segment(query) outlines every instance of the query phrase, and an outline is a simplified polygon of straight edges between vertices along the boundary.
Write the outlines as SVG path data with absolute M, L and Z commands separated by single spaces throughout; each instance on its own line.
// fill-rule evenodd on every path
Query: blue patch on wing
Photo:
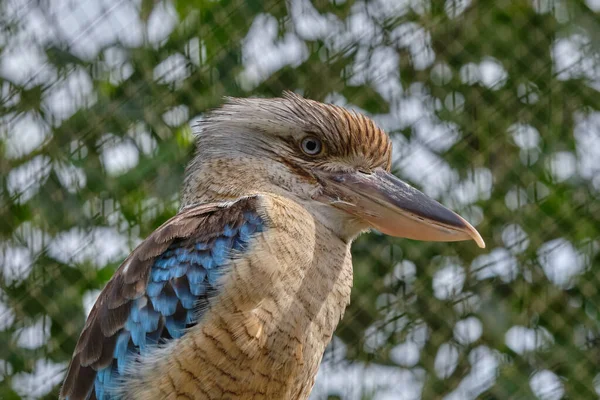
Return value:
M 223 267 L 229 259 L 232 250 L 237 251 L 245 251 L 252 234 L 263 230 L 263 220 L 254 212 L 245 212 L 243 223 L 237 227 L 225 225 L 221 235 L 208 242 L 196 242 L 191 239 L 175 240 L 164 253 L 157 258 L 152 267 L 145 294 L 132 302 L 130 313 L 123 330 L 118 333 L 112 364 L 98 372 L 95 381 L 93 393 L 98 400 L 116 400 L 115 395 L 110 392 L 117 385 L 129 362 L 135 362 L 136 355 L 144 355 L 154 346 L 167 340 L 180 338 L 185 334 L 185 330 L 196 323 L 202 311 L 198 305 L 207 303 L 209 295 L 217 290 L 216 284 L 224 271 Z

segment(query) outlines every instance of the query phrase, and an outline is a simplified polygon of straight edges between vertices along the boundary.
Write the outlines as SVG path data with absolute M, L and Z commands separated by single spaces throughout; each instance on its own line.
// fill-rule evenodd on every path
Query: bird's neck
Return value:
M 260 196 L 260 212 L 266 221 L 266 228 L 260 236 L 255 238 L 253 249 L 246 259 L 237 261 L 235 265 L 237 279 L 232 279 L 223 293 L 231 298 L 224 299 L 219 305 L 236 304 L 236 310 L 243 310 L 244 331 L 252 334 L 248 337 L 240 336 L 239 348 L 251 348 L 256 352 L 239 360 L 240 364 L 247 364 L 249 368 L 262 367 L 264 372 L 288 380 L 282 388 L 286 393 L 282 398 L 306 398 L 318 369 L 324 351 L 349 302 L 352 283 L 352 265 L 349 242 L 343 241 L 327 227 L 317 220 L 300 204 L 287 198 L 275 195 Z M 228 331 L 235 331 L 241 322 L 234 319 L 226 322 Z M 227 310 L 215 310 L 219 316 L 227 315 Z M 252 344 L 243 341 L 249 339 Z

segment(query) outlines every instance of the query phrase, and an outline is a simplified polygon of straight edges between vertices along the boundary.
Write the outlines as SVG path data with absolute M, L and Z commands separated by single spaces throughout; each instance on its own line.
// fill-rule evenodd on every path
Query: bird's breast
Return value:
M 161 397 L 174 399 L 181 395 L 197 399 L 237 398 L 303 399 L 309 396 L 324 351 L 349 301 L 352 281 L 352 269 L 349 245 L 333 235 L 298 204 L 278 197 L 263 197 L 261 206 L 268 228 L 253 238 L 249 250 L 232 261 L 230 271 L 224 279 L 222 291 L 211 302 L 201 321 L 188 333 L 145 363 L 146 372 L 131 388 L 129 398 L 148 399 L 159 393 Z

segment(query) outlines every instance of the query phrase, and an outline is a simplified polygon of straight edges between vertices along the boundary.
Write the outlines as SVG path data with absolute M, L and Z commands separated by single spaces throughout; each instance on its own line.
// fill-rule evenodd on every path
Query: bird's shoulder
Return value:
M 207 303 L 212 292 L 218 291 L 218 281 L 232 253 L 246 251 L 253 233 L 266 230 L 270 219 L 264 209 L 264 200 L 262 196 L 249 196 L 229 202 L 201 204 L 185 208 L 158 228 L 131 253 L 120 266 L 99 296 L 90 313 L 78 342 L 61 391 L 61 397 L 71 400 L 91 398 L 109 398 L 105 390 L 119 380 L 132 356 L 143 355 L 146 350 L 156 344 L 181 337 L 190 326 L 194 325 L 201 316 L 203 303 Z

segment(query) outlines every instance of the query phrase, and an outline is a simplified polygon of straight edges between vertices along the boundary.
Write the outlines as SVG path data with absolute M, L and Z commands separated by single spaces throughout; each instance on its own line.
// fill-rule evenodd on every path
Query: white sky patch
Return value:
M 594 377 L 593 382 L 594 387 L 596 394 L 600 395 L 600 374 L 599 374 Z M 600 5 L 599 3 L 599 7 L 600 9 Z M 600 1 L 599 2 L 600 4 Z
M 113 46 L 104 50 L 104 65 L 109 75 L 109 81 L 114 85 L 118 85 L 133 74 L 133 67 L 127 60 L 127 55 L 126 50 L 121 47 Z
M 443 343 L 438 349 L 435 359 L 434 363 L 434 367 L 436 374 L 439 378 L 445 379 L 452 375 L 458 363 L 459 354 L 459 350 L 458 346 L 452 343 Z
M 508 74 L 500 62 L 495 59 L 490 57 L 486 59 L 479 64 L 480 82 L 485 86 L 493 90 L 497 90 L 503 86 L 508 78 Z
M 418 24 L 413 22 L 407 22 L 394 29 L 389 35 L 390 39 L 400 48 L 408 48 L 411 54 L 411 58 L 413 63 L 413 67 L 417 70 L 422 70 L 432 65 L 436 57 L 431 44 L 431 34 Z
M 539 98 L 539 89 L 534 83 L 530 82 L 528 83 L 522 83 L 518 85 L 517 90 L 517 95 L 520 101 L 526 104 L 534 104 L 538 102 Z
M 557 152 L 550 155 L 546 163 L 546 168 L 552 177 L 556 182 L 562 182 L 569 179 L 575 174 L 577 167 L 577 159 L 573 153 L 565 151 Z
M 566 38 L 557 39 L 554 43 L 552 49 L 552 56 L 554 64 L 554 73 L 559 80 L 565 80 L 581 78 L 586 78 L 597 83 L 600 79 L 600 64 L 592 55 L 590 38 L 581 34 L 574 34 Z
M 340 106 L 345 107 L 349 104 L 346 98 L 340 93 L 333 91 L 335 92 L 332 92 L 328 93 L 324 100 L 325 103 L 332 104 Z
M 531 0 L 531 4 L 536 12 L 539 13 L 546 13 L 551 11 L 554 4 L 557 0 Z
M 103 58 L 105 65 L 111 68 L 116 68 L 122 66 L 126 62 L 128 57 L 127 50 L 119 46 L 113 46 L 106 48 L 103 52 L 104 57 Z
M 522 188 L 515 186 L 513 186 L 507 193 L 505 196 L 505 203 L 508 208 L 513 211 L 529 203 L 527 192 Z
M 149 197 L 142 200 L 141 207 L 141 216 L 142 220 L 151 220 L 157 218 L 158 214 L 163 212 L 165 208 L 165 204 L 163 200 L 155 197 Z
M 5 125 L 1 124 L 0 138 L 5 138 L 6 150 L 4 154 L 9 159 L 16 159 L 27 155 L 36 149 L 51 137 L 50 128 L 46 122 L 37 113 L 27 112 L 17 116 L 9 115 L 4 117 L 13 121 Z
M 33 7 L 33 3 L 28 3 L 27 0 L 13 0 L 0 3 L 0 11 L 7 20 L 20 21 L 20 31 L 15 35 L 1 35 L 2 39 L 8 40 L 12 39 L 19 42 L 35 42 L 41 45 L 45 45 L 55 42 L 57 37 L 55 27 L 50 24 L 40 8 Z M 55 2 L 43 5 L 47 6 L 52 6 Z
M 74 228 L 69 231 L 57 235 L 50 243 L 48 247 L 48 254 L 52 257 L 66 264 L 74 264 L 81 263 L 85 261 L 91 261 L 100 268 L 111 262 L 118 261 L 124 258 L 129 252 L 128 242 L 128 238 L 118 233 L 115 229 L 106 227 L 99 227 L 87 232 L 79 228 Z
M 400 176 L 409 179 L 418 184 L 418 189 L 432 197 L 438 199 L 459 181 L 458 173 L 454 170 L 440 157 L 421 144 L 411 141 L 410 144 L 406 144 L 401 148 L 395 144 L 395 148 L 394 152 L 398 152 L 397 157 L 398 161 L 397 166 L 401 171 Z
M 496 248 L 488 254 L 484 254 L 474 259 L 470 269 L 477 279 L 481 280 L 499 277 L 505 284 L 515 279 L 518 273 L 518 264 L 516 258 L 509 251 L 504 248 Z
M 51 322 L 50 318 L 46 316 L 37 320 L 32 324 L 26 327 L 20 329 L 15 332 L 14 337 L 17 341 L 17 345 L 20 347 L 31 350 L 39 348 L 45 345 L 50 338 L 50 334 Z
M 478 312 L 481 306 L 481 300 L 479 296 L 471 292 L 462 292 L 454 301 L 454 307 L 455 312 L 459 315 L 465 315 L 474 313 Z
M 459 16 L 468 8 L 471 3 L 471 0 L 446 0 L 445 5 L 445 11 L 447 15 L 451 18 L 455 18 Z
M 185 79 L 191 75 L 191 71 L 188 66 L 188 62 L 184 55 L 180 53 L 176 53 L 169 56 L 155 67 L 153 71 L 153 77 L 157 82 L 161 83 L 174 84 L 178 87 Z
M 167 111 L 162 115 L 163 119 L 166 124 L 172 127 L 178 127 L 188 122 L 189 116 L 189 108 L 184 105 L 180 105 L 172 108 Z
M 410 0 L 412 10 L 416 13 L 420 15 L 423 15 L 431 12 L 431 0 Z
M 5 376 L 9 376 L 13 374 L 13 368 L 11 364 L 5 360 L 0 360 L 0 382 L 4 381 Z
M 577 164 L 577 168 L 580 175 L 586 179 L 592 179 L 600 176 L 600 149 L 600 112 L 594 112 L 587 114 L 575 114 L 575 121 L 574 136 L 576 140 Z
M 401 366 L 406 367 L 413 367 L 419 362 L 420 356 L 420 346 L 416 343 L 409 341 L 407 341 L 397 345 L 391 349 L 390 354 L 390 359 L 395 363 Z
M 34 368 L 32 373 L 18 373 L 12 377 L 12 388 L 25 399 L 40 398 L 50 392 L 56 385 L 60 384 L 64 376 L 64 371 L 67 367 L 66 363 L 54 363 L 48 360 L 40 360 L 36 361 Z
M 455 297 L 462 291 L 466 277 L 464 269 L 460 266 L 451 264 L 437 270 L 433 276 L 432 283 L 435 297 L 441 300 L 447 300 Z
M 9 172 L 7 180 L 7 187 L 9 195 L 15 198 L 17 202 L 22 204 L 28 201 L 38 192 L 40 188 L 46 181 L 51 171 L 50 158 L 46 156 L 37 156 L 26 163 L 14 168 Z
M 446 95 L 444 99 L 444 104 L 445 108 L 451 111 L 459 113 L 464 110 L 465 99 L 463 94 L 455 91 Z
M 559 377 L 549 370 L 542 370 L 533 375 L 530 380 L 530 386 L 532 390 L 540 400 L 559 400 L 563 398 L 564 394 L 564 387 Z
M 482 208 L 476 205 L 469 205 L 465 206 L 461 206 L 460 215 L 475 227 L 482 223 L 484 218 L 484 214 Z M 446 205 L 452 204 L 452 201 L 445 201 Z
M 136 166 L 139 161 L 139 151 L 136 145 L 128 138 L 124 139 L 115 136 L 111 134 L 107 134 L 99 141 L 102 148 L 100 158 L 103 166 L 108 175 L 115 176 L 123 174 Z
M 419 361 L 420 357 L 420 349 L 418 345 L 414 343 L 408 341 L 397 345 L 391 349 L 389 355 L 391 360 L 395 363 L 401 366 L 406 367 L 412 367 L 416 365 Z
M 379 325 L 375 324 L 365 330 L 364 337 L 364 349 L 366 352 L 373 353 L 386 343 L 389 337 L 389 333 L 381 329 L 380 329 Z
M 338 337 L 334 335 L 332 339 L 328 345 L 325 351 L 323 361 L 325 363 L 339 363 L 344 362 L 347 354 L 347 345 Z
M 393 272 L 393 276 L 397 279 L 409 283 L 413 283 L 416 279 L 416 266 L 413 261 L 408 260 L 404 260 L 395 265 Z
M 13 237 L 15 241 L 25 244 L 30 252 L 33 254 L 41 252 L 44 248 L 48 237 L 47 233 L 34 225 L 32 221 L 26 221 L 20 225 L 13 233 Z
M 295 34 L 288 32 L 282 38 L 278 40 L 278 22 L 272 15 L 262 14 L 255 18 L 243 42 L 242 54 L 244 69 L 240 76 L 241 84 L 248 88 L 254 87 L 278 70 L 287 65 L 298 66 L 308 57 L 308 51 L 305 44 Z
M 326 39 L 334 33 L 338 33 L 344 30 L 343 24 L 338 18 L 331 14 L 322 15 L 314 7 L 310 0 L 291 0 L 289 10 L 294 26 L 295 30 L 302 39 L 314 41 L 320 39 Z
M 83 169 L 75 166 L 70 163 L 61 163 L 54 163 L 54 170 L 56 173 L 62 186 L 70 193 L 75 193 L 86 185 L 87 178 Z
M 72 140 L 69 146 L 69 153 L 72 158 L 76 160 L 83 160 L 87 157 L 88 153 L 88 149 L 87 147 L 82 141 L 78 140 Z
M 392 15 L 397 18 L 402 16 L 410 11 L 410 6 L 411 0 L 374 0 L 366 3 L 366 7 L 368 8 L 369 15 L 377 21 L 380 22 L 385 22 Z
M 483 326 L 480 320 L 472 316 L 465 319 L 458 321 L 455 325 L 453 331 L 454 337 L 459 344 L 466 345 L 471 344 L 478 340 L 481 336 L 483 331 Z
M 521 150 L 519 153 L 519 158 L 522 164 L 526 166 L 531 166 L 537 162 L 539 158 L 541 153 L 541 149 L 539 148 L 534 148 L 536 149 Z
M 399 100 L 397 104 L 391 111 L 396 118 L 399 124 L 398 128 L 403 128 L 411 126 L 421 119 L 429 118 L 433 114 L 425 105 L 422 98 L 415 96 L 406 96 Z
M 381 42 L 382 34 L 381 28 L 376 24 L 374 22 L 370 15 L 364 12 L 365 8 L 363 4 L 356 4 L 352 7 L 352 11 L 345 21 L 346 31 L 347 29 L 349 43 L 361 44 L 368 46 L 372 46 Z
M 513 326 L 505 333 L 505 342 L 508 347 L 516 353 L 521 355 L 530 352 L 543 349 L 554 342 L 552 335 L 545 328 L 539 327 L 534 329 L 521 326 Z
M 151 154 L 157 149 L 158 145 L 157 141 L 151 134 L 147 126 L 143 122 L 138 122 L 131 126 L 127 133 L 129 137 L 131 137 L 138 149 L 143 153 L 147 155 Z
M 20 92 L 15 90 L 13 85 L 9 81 L 5 81 L 0 84 L 0 100 L 4 106 L 4 107 L 8 108 L 16 106 L 20 103 L 21 99 Z M 5 123 L 5 121 L 14 116 L 14 113 L 4 113 L 0 118 L 0 126 Z
M 108 226 L 116 226 L 126 218 L 123 215 L 120 211 L 121 208 L 119 202 L 110 198 L 105 199 L 93 198 L 84 203 L 82 208 L 85 215 L 89 218 L 94 218 L 97 214 L 102 214 L 106 220 Z
M 461 134 L 458 126 L 451 122 L 436 121 L 428 118 L 423 118 L 414 123 L 412 131 L 416 138 L 428 148 L 438 153 L 442 153 L 448 150 L 461 139 Z
M 30 87 L 43 84 L 56 79 L 56 71 L 51 65 L 47 64 L 47 57 L 43 50 L 39 47 L 30 43 L 25 44 L 21 43 L 15 43 L 9 45 L 5 50 L 4 48 L 0 60 L 0 76 L 20 85 L 24 85 L 27 83 L 26 87 Z
M 429 329 L 425 323 L 421 322 L 419 323 L 415 323 L 410 327 L 407 335 L 407 339 L 415 343 L 420 348 L 424 347 L 429 337 Z
M 189 39 L 186 45 L 184 54 L 189 60 L 191 62 L 198 66 L 202 65 L 206 60 L 207 56 L 205 43 L 200 41 L 200 39 L 196 37 Z
M 571 287 L 576 276 L 584 272 L 585 266 L 585 258 L 573 245 L 573 244 L 565 239 L 560 238 L 544 243 L 538 250 L 538 259 L 542 267 L 544 272 L 549 280 L 556 285 L 562 288 L 567 288 Z
M 149 42 L 158 45 L 167 39 L 176 26 L 178 21 L 177 11 L 175 9 L 173 2 L 169 1 L 164 1 L 156 4 L 148 20 L 147 31 L 147 35 Z
M 478 200 L 487 200 L 491 197 L 491 193 L 493 185 L 493 180 L 491 171 L 486 168 L 477 168 L 468 172 L 466 179 L 462 180 L 459 184 L 454 186 L 451 192 L 453 200 L 456 200 L 457 204 L 452 204 L 458 208 L 475 202 Z
M 94 92 L 93 85 L 90 75 L 83 68 L 77 67 L 62 79 L 55 82 L 48 91 L 45 91 L 42 97 L 42 109 L 46 112 L 50 114 L 53 125 L 58 126 L 61 122 L 70 117 L 83 107 L 88 107 L 95 103 L 97 98 Z
M 348 84 L 354 86 L 364 85 L 368 82 L 369 76 L 368 77 L 369 72 L 371 49 L 364 47 L 360 47 L 356 52 L 355 57 L 352 63 L 347 67 L 351 69 L 351 72 L 348 80 Z
M 386 46 L 379 46 L 374 49 L 370 55 L 369 78 L 369 84 L 375 88 L 387 101 L 391 101 L 400 97 L 402 93 L 402 87 L 400 82 L 399 57 L 396 51 L 390 47 Z
M 350 364 L 341 363 L 332 365 L 328 364 L 323 364 L 318 372 L 315 386 L 310 396 L 311 400 L 323 400 L 327 395 L 335 393 L 345 400 L 362 400 L 364 394 L 376 394 L 372 398 L 378 400 L 417 400 L 421 398 L 421 393 L 426 373 L 420 368 L 407 369 L 373 364 L 366 366 L 360 363 Z
M 437 63 L 431 70 L 430 76 L 433 83 L 440 86 L 449 83 L 452 78 L 452 71 L 449 66 L 445 63 Z
M 517 123 L 512 125 L 508 128 L 508 133 L 511 134 L 516 145 L 525 150 L 530 149 L 534 149 L 539 147 L 541 138 L 539 133 L 537 129 L 530 125 L 521 123 Z
M 140 46 L 143 42 L 143 26 L 138 9 L 139 5 L 138 1 L 96 0 L 87 0 L 76 2 L 69 0 L 58 0 L 48 3 L 50 9 L 49 14 L 53 16 L 49 20 L 64 41 L 70 44 L 70 50 L 78 56 L 85 59 L 93 59 L 103 47 L 116 41 L 122 42 L 126 45 L 132 47 Z M 168 20 L 163 22 L 167 24 Z
M 471 364 L 470 372 L 462 379 L 456 390 L 444 398 L 444 400 L 457 400 L 476 399 L 478 395 L 482 393 L 489 388 L 494 385 L 498 372 L 499 361 L 495 352 L 485 346 L 479 346 L 471 351 L 468 356 L 469 363 Z
M 504 244 L 509 251 L 514 254 L 520 254 L 528 248 L 530 242 L 529 238 L 527 234 L 522 227 L 518 224 L 509 224 L 504 227 L 502 231 L 502 240 Z
M 596 12 L 600 12 L 600 0 L 585 0 L 586 5 L 593 11 Z
M 478 65 L 474 63 L 468 63 L 461 67 L 459 72 L 460 78 L 462 82 L 468 85 L 473 85 L 479 82 L 481 78 L 480 70 Z
M 22 280 L 28 277 L 32 268 L 32 259 L 30 250 L 25 247 L 17 245 L 13 245 L 9 242 L 4 242 L 0 247 L 0 255 L 2 274 L 3 280 L 7 283 L 9 283 Z
M 88 317 L 91 310 L 101 292 L 101 290 L 97 289 L 93 290 L 90 290 L 85 292 L 82 298 L 83 306 L 86 318 Z

